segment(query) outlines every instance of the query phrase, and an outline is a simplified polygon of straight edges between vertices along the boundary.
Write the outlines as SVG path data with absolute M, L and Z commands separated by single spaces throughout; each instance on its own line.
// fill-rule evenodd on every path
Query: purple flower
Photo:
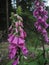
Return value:
M 19 31 L 22 32 L 24 31 L 21 26 L 20 28 L 19 26 Z
M 14 39 L 13 38 L 11 44 L 13 44 L 17 45 L 18 43 L 18 37 L 15 36 Z
M 41 22 L 42 21 L 42 17 L 40 15 L 37 20 L 39 21 L 37 22 Z
M 12 43 L 12 39 L 13 40 L 15 36 L 12 34 L 8 39 L 9 43 Z
M 41 5 L 42 6 L 44 7 L 44 2 L 42 2 Z
M 19 56 L 13 63 L 12 65 L 18 65 L 19 61 Z
M 9 58 L 12 59 L 14 58 L 17 52 L 17 48 L 14 48 L 10 50 L 9 53 Z
M 45 28 L 48 28 L 49 25 L 45 22 L 44 25 Z
M 42 11 L 43 15 L 48 15 L 48 11 L 44 10 L 43 9 L 43 13 Z
M 28 53 L 28 51 L 26 47 L 24 45 L 21 50 L 22 50 L 23 55 L 27 55 Z
M 36 19 L 39 15 L 39 13 L 37 9 L 35 9 L 33 13 L 33 14 Z
M 25 43 L 25 40 L 21 38 L 19 38 L 18 43 L 18 44 Z
M 21 31 L 23 32 L 20 32 L 20 37 L 24 39 L 26 36 L 27 36 L 25 31 Z
M 42 27 L 39 25 L 37 29 L 38 32 L 41 32 L 42 31 Z
M 45 16 L 43 17 L 45 21 L 49 18 L 48 17 L 47 15 L 43 15 Z
M 8 30 L 10 31 L 12 29 L 12 25 L 11 25 Z
M 41 3 L 37 0 L 35 2 L 36 7 L 38 7 L 40 4 Z
M 46 30 L 49 26 L 49 23 L 48 25 L 46 21 L 48 17 L 47 14 L 48 16 L 48 10 L 47 12 L 44 8 L 44 4 L 40 2 L 38 1 L 40 0 L 36 0 L 35 2 L 35 6 L 36 8 L 33 13 L 34 16 L 37 20 L 38 21 L 34 23 L 34 25 L 38 32 L 41 33 L 44 38 L 44 40 L 47 44 L 49 41 L 48 35 Z M 37 6 L 38 6 L 38 7 L 37 8 Z
M 39 6 L 38 9 L 38 11 L 43 12 L 44 8 L 43 10 L 43 6 Z
M 18 29 L 16 27 L 16 33 L 18 33 Z
M 48 34 L 47 36 L 46 34 L 44 39 L 47 44 L 49 41 Z
M 18 51 L 20 49 L 22 51 L 23 55 L 26 55 L 28 53 L 28 51 L 25 45 L 25 38 L 27 35 L 26 35 L 26 32 L 23 30 L 23 24 L 20 19 L 21 17 L 18 17 L 18 21 L 17 22 L 15 22 L 15 25 L 14 25 L 15 31 L 13 30 L 13 32 L 12 32 L 12 30 L 11 31 L 12 33 L 9 34 L 8 42 L 9 41 L 10 45 L 9 45 L 9 57 L 10 59 L 15 59 L 15 60 L 12 65 L 18 65 L 18 62 L 19 62 L 19 56 L 18 56 L 19 51 Z M 17 59 L 14 58 L 18 57 Z M 17 33 L 16 35 L 14 33 Z M 13 33 L 13 32 L 15 32 Z M 16 56 L 17 55 L 17 56 Z
M 47 32 L 44 28 L 42 31 L 42 35 L 44 36 L 47 35 Z
M 15 21 L 15 25 L 16 27 L 21 26 L 23 27 L 23 25 L 21 21 L 20 20 L 16 22 Z
M 39 23 L 37 22 L 35 22 L 34 25 L 37 29 L 39 25 Z
M 45 19 L 41 18 L 42 19 L 38 19 L 39 24 L 45 28 L 48 28 L 48 24 L 46 23 Z
M 19 22 L 19 26 L 23 27 L 23 24 L 20 20 Z
M 16 45 L 12 44 L 9 45 L 9 50 L 12 49 L 16 48 Z

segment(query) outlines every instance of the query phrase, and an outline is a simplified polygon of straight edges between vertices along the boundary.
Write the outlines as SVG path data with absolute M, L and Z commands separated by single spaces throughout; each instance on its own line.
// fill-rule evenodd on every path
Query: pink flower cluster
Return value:
M 44 3 L 42 1 L 42 3 L 38 0 L 36 0 L 35 3 L 35 9 L 33 13 L 33 14 L 37 21 L 36 21 L 34 25 L 39 33 L 41 33 L 41 35 L 42 35 L 45 42 L 48 43 L 49 41 L 48 35 L 46 30 L 49 26 L 49 23 L 48 25 L 46 21 L 48 18 L 48 13 L 44 8 Z
M 13 29 L 11 24 L 11 27 L 10 25 L 9 31 L 11 31 L 11 32 L 9 35 L 8 42 L 10 43 L 9 48 L 9 58 L 11 59 L 15 59 L 12 65 L 17 65 L 19 62 L 19 58 L 20 60 L 19 56 L 18 52 L 19 54 L 19 49 L 22 51 L 23 55 L 27 55 L 28 51 L 25 45 L 25 37 L 27 36 L 25 31 L 23 29 L 23 24 L 19 19 L 16 23 L 15 21 L 15 30 L 16 34 L 11 33 L 14 31 L 11 29 Z

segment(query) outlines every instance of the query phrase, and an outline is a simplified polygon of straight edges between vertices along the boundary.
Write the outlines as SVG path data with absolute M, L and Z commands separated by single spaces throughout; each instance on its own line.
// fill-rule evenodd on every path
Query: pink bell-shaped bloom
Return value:
M 15 55 L 14 55 L 11 53 L 9 53 L 9 59 L 13 59 Z
M 33 14 L 36 19 L 39 15 L 39 14 L 38 10 L 35 9 L 33 13 Z
M 44 39 L 47 44 L 49 41 L 48 34 L 47 36 L 46 34 Z
M 9 53 L 9 58 L 12 59 L 14 58 L 17 52 L 17 48 L 14 48 L 10 50 Z
M 19 61 L 19 53 L 18 55 L 19 51 L 19 48 L 21 50 L 24 55 L 26 55 L 28 52 L 27 48 L 25 46 L 25 37 L 27 36 L 25 31 L 23 29 L 23 23 L 20 21 L 23 21 L 21 17 L 16 14 L 16 15 L 13 16 L 17 16 L 18 21 L 16 22 L 15 23 L 13 27 L 15 28 L 10 28 L 10 32 L 8 40 L 9 44 L 10 42 L 9 49 L 9 58 L 11 59 L 15 59 L 15 60 L 12 65 L 18 65 Z M 14 29 L 14 30 L 13 31 L 13 29 Z M 16 59 L 16 57 L 17 57 L 17 58 Z
M 39 0 L 36 0 L 35 3 L 35 4 L 37 8 L 40 4 L 41 3 L 37 1 Z
M 38 20 L 39 24 L 45 28 L 48 28 L 48 24 L 46 23 L 45 19 L 41 18 L 43 19 L 40 19 Z
M 20 28 L 19 26 L 19 31 L 22 32 L 24 31 L 21 26 Z
M 25 38 L 27 36 L 25 31 L 21 31 L 23 32 L 20 32 L 20 36 L 21 38 Z
M 16 27 L 16 33 L 18 33 L 18 29 Z
M 49 26 L 45 21 L 44 27 L 47 29 Z
M 44 8 L 43 10 L 43 6 L 39 6 L 38 9 L 40 12 L 43 12 Z
M 25 43 L 25 40 L 21 38 L 18 39 L 18 44 Z
M 19 26 L 22 26 L 23 28 L 23 25 L 21 21 L 19 19 Z
M 44 6 L 44 2 L 41 2 L 41 6 L 45 7 Z
M 38 21 L 34 23 L 34 25 L 37 29 L 39 25 Z
M 48 11 L 44 10 L 43 13 L 44 15 L 48 15 Z
M 13 40 L 15 36 L 12 34 L 11 37 L 8 38 L 8 42 L 11 43 L 12 43 Z
M 11 53 L 13 52 L 9 53 L 9 59 L 14 59 L 16 53 Z
M 42 31 L 42 27 L 39 25 L 37 29 L 38 32 L 41 32 Z
M 38 21 L 41 21 L 42 19 L 42 17 L 40 15 L 38 18 Z
M 16 48 L 17 46 L 13 44 L 9 44 L 9 48 L 8 46 L 9 50 Z
M 24 32 L 24 38 L 28 36 L 27 35 L 25 31 Z
M 22 32 L 24 31 L 20 32 L 20 37 L 23 38 L 24 38 L 24 32 Z
M 24 45 L 21 50 L 22 50 L 23 55 L 27 55 L 28 53 L 28 51 L 26 47 Z
M 42 31 L 43 36 L 44 36 L 48 33 L 47 32 L 44 28 Z
M 22 47 L 26 44 L 22 43 L 17 46 L 21 49 L 22 49 Z
M 45 14 L 43 18 L 45 19 L 45 22 L 48 18 L 47 14 L 46 16 Z
M 48 18 L 47 14 L 48 16 L 48 10 L 47 12 L 44 8 L 44 4 L 42 3 L 38 0 L 36 0 L 35 3 L 35 9 L 33 13 L 34 16 L 37 20 L 38 21 L 34 23 L 34 25 L 38 32 L 42 34 L 43 37 L 45 42 L 48 43 L 49 41 L 48 35 L 46 30 L 49 26 L 49 25 L 46 21 Z M 37 8 L 37 6 L 38 6 L 38 7 Z
M 20 20 L 16 22 L 15 21 L 15 25 L 16 27 L 21 26 L 23 27 L 23 25 L 21 21 Z
M 16 23 L 15 21 L 15 26 L 18 27 L 19 25 L 19 21 L 17 21 Z
M 19 57 L 15 60 L 14 61 L 12 65 L 18 65 L 19 61 Z
M 15 36 L 12 42 L 12 43 L 17 45 L 18 43 L 18 37 Z
M 11 25 L 8 30 L 10 31 L 12 29 L 12 25 Z

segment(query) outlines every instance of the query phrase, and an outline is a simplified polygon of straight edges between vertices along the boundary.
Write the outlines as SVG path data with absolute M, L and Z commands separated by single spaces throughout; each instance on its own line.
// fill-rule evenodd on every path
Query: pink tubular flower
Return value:
M 38 7 L 40 4 L 41 3 L 37 0 L 35 2 L 36 7 Z
M 42 31 L 43 36 L 44 35 L 48 34 L 47 33 L 47 32 L 44 28 Z
M 25 40 L 21 38 L 19 38 L 19 40 L 18 44 L 25 43 Z
M 11 49 L 9 53 L 10 53 L 9 56 L 10 59 L 13 59 L 15 56 L 17 51 L 16 48 L 15 49 Z
M 19 31 L 22 32 L 24 31 L 21 26 L 20 28 L 19 26 Z
M 8 39 L 9 43 L 13 43 L 12 42 L 14 38 L 14 35 L 11 35 Z
M 16 48 L 16 45 L 12 44 L 9 45 L 9 50 Z
M 8 42 L 10 43 L 9 48 L 9 58 L 11 59 L 15 59 L 12 65 L 18 65 L 19 60 L 20 58 L 20 54 L 19 53 L 21 50 L 23 55 L 27 55 L 28 53 L 28 51 L 25 45 L 25 37 L 27 36 L 25 31 L 23 29 L 23 23 L 21 22 L 22 18 L 18 16 L 17 19 L 18 17 L 18 21 L 16 22 L 15 23 L 13 27 L 14 27 L 13 33 L 12 30 L 11 31 L 12 33 L 9 34 Z M 21 19 L 21 20 L 20 21 L 20 19 Z M 19 52 L 19 50 L 20 50 L 20 51 Z
M 22 53 L 26 56 L 28 53 L 28 51 L 26 47 L 24 45 L 21 50 L 22 50 Z
M 18 37 L 15 36 L 14 39 L 13 39 L 11 44 L 16 44 L 17 46 L 18 41 Z
M 39 25 L 37 29 L 38 32 L 41 32 L 42 31 L 42 27 Z
M 49 17 L 45 15 L 43 18 L 45 19 L 45 22 L 48 18 Z
M 49 39 L 47 35 L 45 35 L 44 39 L 47 44 L 49 41 Z
M 45 7 L 44 6 L 44 2 L 41 2 L 41 6 Z
M 21 31 L 23 32 L 20 32 L 20 36 L 21 38 L 25 38 L 27 36 L 25 31 Z
M 12 29 L 12 25 L 11 25 L 8 30 L 10 31 Z
M 12 65 L 18 65 L 19 61 L 19 56 L 13 63 Z
M 39 12 L 35 9 L 33 13 L 34 17 L 37 18 L 39 14 Z
M 40 6 L 38 7 L 38 11 L 43 12 L 43 8 L 44 7 Z
M 48 11 L 45 10 L 41 13 L 43 13 L 43 15 L 48 15 Z
M 42 34 L 43 37 L 45 42 L 48 43 L 49 41 L 48 35 L 46 30 L 49 26 L 49 25 L 46 21 L 48 17 L 48 15 L 47 17 L 48 13 L 44 8 L 44 4 L 42 3 L 38 0 L 36 0 L 35 3 L 35 7 L 36 7 L 33 13 L 34 17 L 37 19 L 37 23 L 36 21 L 34 25 L 38 32 Z M 38 7 L 37 8 L 37 6 L 38 6 Z
M 17 22 L 15 22 L 15 25 L 16 27 L 21 26 L 23 27 L 23 25 L 21 21 Z
M 19 26 L 22 26 L 23 28 L 23 24 L 20 20 L 19 22 Z
M 16 33 L 18 33 L 18 29 L 16 27 Z
M 38 28 L 39 24 L 38 22 L 35 22 L 34 26 L 37 28 Z
M 27 35 L 25 31 L 24 32 L 24 38 L 28 36 Z

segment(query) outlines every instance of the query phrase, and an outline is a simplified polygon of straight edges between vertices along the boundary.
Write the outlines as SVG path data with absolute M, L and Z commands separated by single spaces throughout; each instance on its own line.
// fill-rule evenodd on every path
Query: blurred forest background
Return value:
M 28 59 L 29 60 L 25 60 L 23 56 L 22 56 L 21 60 L 20 65 L 44 65 L 45 60 L 47 61 L 47 65 L 49 65 L 49 43 L 47 44 L 45 44 L 46 58 L 46 59 L 44 59 L 42 54 L 43 52 L 42 44 L 40 40 L 40 36 L 37 32 L 34 26 L 34 23 L 36 20 L 33 15 L 34 7 L 34 0 L 0 0 L 0 6 L 1 4 L 0 9 L 0 18 L 1 18 L 0 22 L 1 20 L 0 25 L 0 65 L 11 65 L 11 63 L 12 61 L 8 59 L 8 50 L 7 52 L 8 48 L 7 36 L 8 34 L 8 29 L 11 24 L 10 15 L 11 17 L 11 12 L 18 13 L 21 17 L 22 15 L 23 20 L 24 30 L 26 31 L 27 35 L 26 41 L 26 45 L 30 53 L 29 52 Z M 45 8 L 48 12 L 49 13 L 49 6 L 45 5 Z M 47 23 L 49 23 L 49 14 L 48 15 Z M 49 35 L 49 28 L 47 29 L 48 33 L 48 37 Z M 39 0 L 42 1 L 45 3 L 47 2 L 44 0 Z M 29 55 L 32 54 L 32 57 L 30 56 Z

